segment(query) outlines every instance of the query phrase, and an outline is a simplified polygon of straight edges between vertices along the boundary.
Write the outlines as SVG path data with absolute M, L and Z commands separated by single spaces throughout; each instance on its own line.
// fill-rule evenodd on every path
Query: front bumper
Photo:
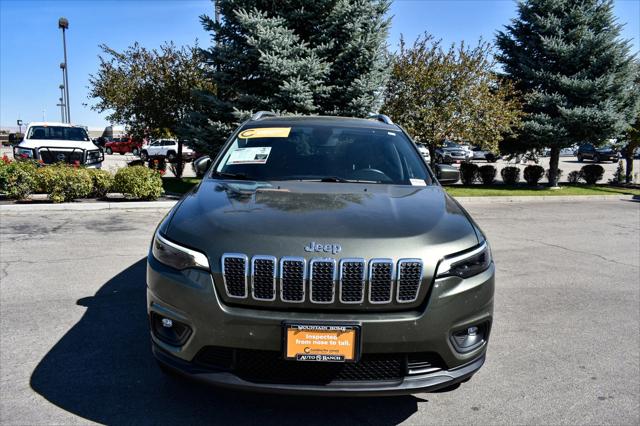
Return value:
M 433 281 L 428 301 L 419 309 L 395 312 L 378 312 L 356 311 L 345 313 L 314 311 L 281 311 L 227 306 L 217 296 L 210 273 L 196 270 L 176 271 L 157 262 L 153 257 L 149 257 L 147 272 L 148 314 L 153 313 L 187 324 L 192 331 L 185 343 L 179 347 L 170 345 L 151 334 L 154 355 L 160 363 L 191 378 L 220 386 L 268 392 L 314 394 L 385 395 L 414 393 L 447 387 L 465 380 L 475 373 L 484 362 L 488 342 L 466 353 L 460 353 L 453 347 L 451 334 L 477 324 L 485 324 L 490 331 L 493 310 L 494 266 L 474 277 L 464 280 L 451 277 Z M 324 385 L 268 383 L 244 379 L 228 371 L 214 371 L 204 368 L 195 361 L 200 350 L 208 346 L 232 348 L 243 350 L 282 351 L 282 321 L 307 322 L 357 323 L 361 327 L 362 354 L 406 354 L 427 352 L 436 354 L 443 362 L 441 370 L 427 374 L 412 374 L 391 382 L 385 381 L 332 382 Z
M 338 382 L 325 385 L 309 385 L 273 383 L 263 383 L 247 381 L 229 372 L 205 371 L 190 363 L 171 355 L 162 349 L 154 342 L 152 346 L 152 352 L 157 361 L 175 373 L 193 380 L 216 386 L 238 390 L 282 394 L 338 396 L 387 396 L 411 394 L 439 390 L 466 381 L 480 369 L 486 360 L 484 354 L 468 364 L 451 370 L 444 370 L 432 373 L 407 377 L 397 382 Z

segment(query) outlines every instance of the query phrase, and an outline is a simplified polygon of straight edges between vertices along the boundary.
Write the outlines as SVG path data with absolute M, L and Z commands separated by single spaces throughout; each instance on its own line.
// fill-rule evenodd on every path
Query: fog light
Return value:
M 487 332 L 487 323 L 476 326 L 471 326 L 464 330 L 459 331 L 452 334 L 451 340 L 456 350 L 461 353 L 469 352 L 479 347 L 484 343 Z
M 191 333 L 191 329 L 188 325 L 176 320 L 163 317 L 155 313 L 151 313 L 150 320 L 151 329 L 154 336 L 160 340 L 173 346 L 182 346 L 188 339 Z

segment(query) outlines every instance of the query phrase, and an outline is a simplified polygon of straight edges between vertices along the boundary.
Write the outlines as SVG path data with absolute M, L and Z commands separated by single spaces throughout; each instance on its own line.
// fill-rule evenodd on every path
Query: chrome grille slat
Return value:
M 364 302 L 365 276 L 365 263 L 364 259 L 351 259 L 347 258 L 340 261 L 340 274 L 339 279 L 340 289 L 339 298 L 341 303 L 350 304 L 358 304 Z
M 267 256 L 257 255 L 252 258 L 251 267 L 251 288 L 252 296 L 255 300 L 272 301 L 276 299 L 276 258 L 272 256 Z
M 394 264 L 391 259 L 372 259 L 369 264 L 369 302 L 372 304 L 378 304 L 389 303 L 392 301 Z
M 232 298 L 247 298 L 248 294 L 247 288 L 248 262 L 248 258 L 246 255 L 237 253 L 227 253 L 222 256 L 221 264 L 224 286 L 228 296 Z
M 335 298 L 336 263 L 335 259 L 321 258 L 315 258 L 310 261 L 310 275 L 309 279 L 310 293 L 310 300 L 312 303 L 323 304 L 330 304 L 334 302 Z
M 397 275 L 397 290 L 396 301 L 399 303 L 408 303 L 413 302 L 417 299 L 422 279 L 423 271 L 423 264 L 421 259 L 402 259 L 398 262 Z
M 306 261 L 304 258 L 292 257 L 283 257 L 280 261 L 280 297 L 282 301 L 290 303 L 301 303 L 305 301 L 305 289 L 306 267 Z

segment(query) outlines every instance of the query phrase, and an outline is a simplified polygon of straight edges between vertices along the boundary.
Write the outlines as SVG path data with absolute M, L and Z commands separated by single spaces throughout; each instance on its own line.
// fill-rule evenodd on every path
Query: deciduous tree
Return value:
M 521 114 L 518 99 L 510 84 L 500 81 L 494 71 L 494 61 L 491 47 L 488 43 L 480 41 L 474 48 L 463 44 L 446 49 L 429 34 L 420 37 L 409 47 L 401 39 L 399 52 L 395 55 L 390 79 L 386 90 L 383 111 L 404 127 L 419 141 L 428 145 L 434 160 L 434 150 L 445 140 L 464 141 L 487 149 L 496 150 L 498 144 L 505 134 L 518 126 Z
M 119 52 L 105 45 L 101 45 L 102 52 L 98 72 L 89 78 L 89 97 L 97 101 L 91 108 L 100 112 L 108 112 L 107 119 L 112 122 L 126 125 L 131 134 L 140 137 L 151 137 L 176 136 L 187 114 L 194 109 L 196 102 L 194 90 L 201 89 L 212 89 L 211 83 L 205 77 L 198 54 L 198 47 L 177 47 L 172 43 L 164 44 L 158 49 L 147 49 L 136 43 L 123 52 Z M 182 173 L 182 157 L 180 152 L 178 156 L 178 174 Z M 178 143 L 181 152 L 182 143 Z

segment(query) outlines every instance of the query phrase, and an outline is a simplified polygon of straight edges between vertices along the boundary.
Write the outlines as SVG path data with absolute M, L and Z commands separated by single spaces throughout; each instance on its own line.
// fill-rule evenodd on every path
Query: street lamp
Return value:
M 66 121 L 70 124 L 70 109 L 69 94 L 68 71 L 67 53 L 66 46 L 66 31 L 69 27 L 69 23 L 67 19 L 63 17 L 61 17 L 58 22 L 58 26 L 62 31 L 63 40 L 64 58 L 64 68 L 61 63 L 61 68 L 63 69 L 64 81 L 64 86 L 66 97 Z

